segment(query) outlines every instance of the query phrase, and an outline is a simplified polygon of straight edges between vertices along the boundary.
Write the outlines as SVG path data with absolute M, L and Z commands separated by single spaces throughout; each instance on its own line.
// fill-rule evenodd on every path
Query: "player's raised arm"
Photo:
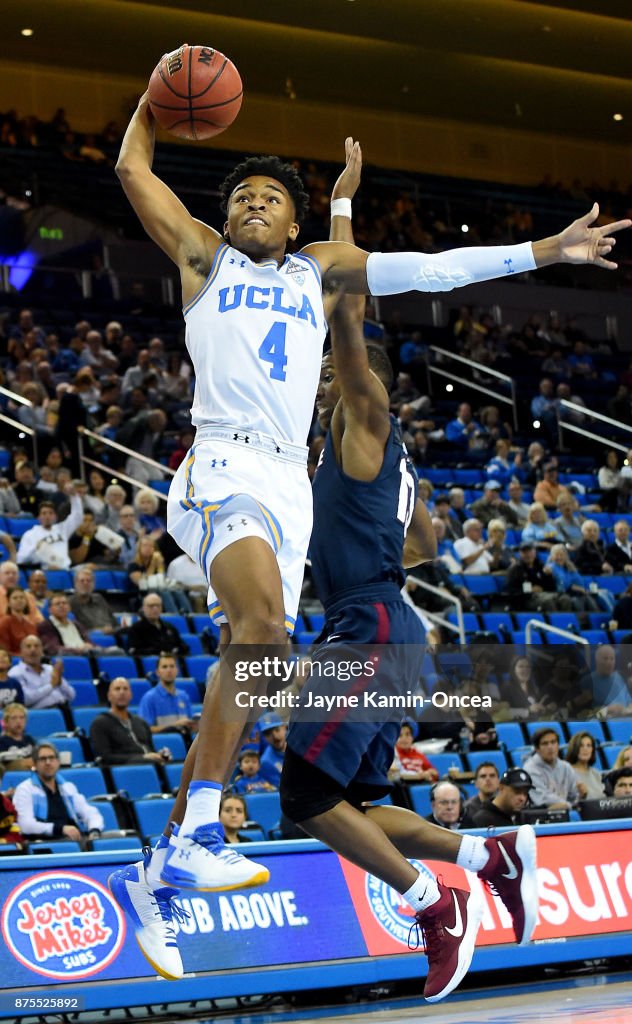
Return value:
M 189 268 L 209 263 L 222 239 L 216 231 L 193 218 L 173 192 L 152 171 L 155 137 L 155 126 L 146 93 L 141 98 L 125 134 L 116 166 L 116 172 L 127 196 L 147 233 L 180 268 L 184 276 Z
M 412 518 L 407 531 L 403 550 L 402 563 L 405 568 L 410 568 L 428 561 L 434 560 L 437 555 L 437 539 L 432 524 L 430 515 L 423 501 L 417 497 Z
M 461 248 L 431 255 L 419 253 L 371 253 L 336 242 L 315 243 L 306 247 L 305 251 L 319 262 L 326 283 L 331 275 L 346 287 L 347 291 L 378 295 L 397 294 L 412 290 L 431 292 L 447 291 L 473 283 L 514 275 L 557 263 L 592 264 L 610 270 L 617 269 L 617 264 L 607 259 L 616 243 L 615 233 L 632 225 L 632 220 L 626 219 L 602 226 L 592 226 L 599 215 L 599 206 L 595 204 L 590 212 L 570 225 L 557 235 L 542 240 L 511 245 Z

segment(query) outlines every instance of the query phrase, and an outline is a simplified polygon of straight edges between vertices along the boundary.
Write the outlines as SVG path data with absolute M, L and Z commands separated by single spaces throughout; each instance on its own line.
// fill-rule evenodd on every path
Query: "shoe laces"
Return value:
M 218 831 L 213 825 L 204 825 L 198 827 L 191 836 L 192 840 L 201 846 L 206 848 L 206 853 L 227 863 L 236 863 L 245 858 L 225 843 L 223 834 Z
M 182 923 L 189 919 L 191 915 L 179 905 L 173 901 L 173 896 L 168 889 L 154 891 L 154 897 L 153 902 L 156 906 L 162 920 L 165 924 L 165 936 L 167 940 L 166 945 L 176 945 L 176 934 L 174 926 L 174 921 Z
M 430 919 L 423 923 L 416 918 L 409 931 L 408 942 L 408 948 L 414 951 L 423 946 L 425 954 L 431 964 L 435 964 L 441 960 L 441 953 L 444 948 L 443 937 L 444 939 L 443 926 L 440 920 Z

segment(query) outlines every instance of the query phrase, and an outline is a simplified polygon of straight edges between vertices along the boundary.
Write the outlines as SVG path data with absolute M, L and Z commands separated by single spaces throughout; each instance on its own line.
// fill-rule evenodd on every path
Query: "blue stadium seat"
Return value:
M 198 634 L 190 633 L 184 633 L 180 635 L 182 639 L 187 645 L 189 650 L 189 655 L 193 656 L 205 654 L 205 649 L 201 638 Z
M 183 614 L 166 613 L 161 616 L 162 620 L 172 625 L 176 629 L 179 634 L 184 634 L 189 632 L 189 627 Z
M 144 839 L 161 833 L 169 820 L 175 801 L 171 796 L 160 799 L 148 800 L 138 800 L 134 802 L 133 806 L 139 829 L 140 834 Z
M 119 830 L 121 826 L 118 821 L 114 808 L 110 802 L 102 801 L 93 801 L 94 806 L 99 810 L 104 820 L 104 831 L 115 830 Z
M 95 591 L 105 591 L 115 589 L 114 578 L 111 570 L 101 569 L 94 570 L 95 586 Z
M 427 816 L 431 813 L 430 790 L 430 785 L 416 784 L 408 786 L 408 792 L 410 797 L 413 810 L 419 815 L 423 817 Z
M 26 779 L 30 779 L 33 773 L 29 770 L 9 770 L 2 776 L 2 787 L 3 791 L 7 791 L 16 787 Z
M 87 657 L 79 655 L 63 655 L 63 675 L 71 684 L 75 680 L 92 680 L 93 676 L 93 671 L 89 660 Z
M 154 736 L 154 746 L 158 749 L 164 746 L 169 748 L 171 752 L 173 760 L 177 762 L 182 762 L 186 757 L 187 748 L 181 733 L 161 733 Z
M 115 636 L 96 630 L 91 630 L 88 635 L 92 643 L 100 647 L 106 648 L 118 645 Z
M 578 630 L 580 629 L 580 624 L 576 614 L 573 612 L 550 612 L 546 614 L 549 624 L 562 629 L 569 629 L 572 627 Z
M 251 841 L 266 841 L 270 838 L 273 838 L 272 835 L 269 837 L 261 828 L 254 827 L 245 828 L 238 831 L 238 834 L 245 837 Z
M 495 765 L 500 776 L 507 769 L 508 765 L 507 759 L 504 751 L 492 750 L 488 751 L 482 751 L 470 752 L 466 755 L 470 770 L 475 772 L 479 764 L 489 761 Z
M 56 854 L 67 853 L 81 853 L 81 847 L 78 843 L 71 840 L 48 838 L 31 841 L 29 852 L 33 855 L 44 855 L 50 853 Z
M 325 618 L 324 614 L 320 613 L 309 613 L 309 619 L 310 625 L 312 630 L 322 631 L 324 624 Z
M 16 539 L 20 539 L 24 534 L 34 526 L 38 525 L 38 521 L 34 518 L 20 518 L 18 519 L 7 519 L 6 521 L 9 535 Z
M 27 732 L 35 738 L 38 739 L 45 737 L 50 737 L 55 733 L 68 731 L 62 712 L 59 708 L 47 708 L 45 709 L 33 709 L 28 711 L 27 728 Z
M 456 752 L 442 752 L 432 753 L 428 752 L 426 756 L 433 766 L 438 771 L 440 778 L 447 774 L 450 768 L 457 768 L 460 773 L 464 770 L 464 765 L 460 753 Z
M 500 640 L 504 639 L 504 630 L 511 632 L 513 628 L 511 617 L 508 613 L 483 613 L 481 617 L 484 629 L 496 633 Z
M 529 741 L 531 740 L 535 732 L 544 727 L 549 728 L 555 731 L 560 739 L 560 743 L 564 743 L 564 734 L 562 725 L 560 722 L 549 720 L 545 720 L 537 722 L 526 722 L 526 730 Z
M 627 588 L 629 581 L 629 577 L 618 575 L 613 575 L 609 576 L 605 576 L 593 577 L 594 582 L 601 588 L 606 590 L 615 595 L 622 593 Z
M 582 636 L 589 641 L 590 645 L 597 645 L 605 643 L 608 643 L 608 633 L 603 629 L 590 629 L 582 631 Z
M 319 635 L 317 631 L 310 631 L 305 630 L 301 631 L 294 632 L 294 640 L 297 644 L 307 646 L 312 645 Z
M 199 684 L 195 680 L 181 677 L 176 679 L 176 688 L 185 692 L 192 703 L 196 703 L 200 702 L 201 696 Z
M 97 664 L 99 671 L 105 673 L 109 676 L 110 680 L 118 676 L 123 676 L 127 678 L 135 677 L 137 673 L 136 663 L 132 657 L 124 655 L 110 655 L 104 654 L 97 656 Z
M 133 836 L 126 836 L 94 839 L 91 844 L 93 852 L 113 852 L 119 850 L 135 850 L 140 858 L 141 851 L 141 843 L 140 838 Z
M 485 480 L 485 475 L 482 470 L 475 468 L 458 468 L 451 471 L 450 475 L 453 482 L 459 487 L 466 488 L 482 484 Z
M 522 631 L 526 629 L 526 625 L 530 620 L 535 619 L 543 622 L 545 621 L 543 613 L 538 612 L 512 612 L 515 625 L 517 629 Z
M 132 704 L 136 705 L 141 702 L 142 697 L 152 689 L 150 683 L 143 679 L 132 679 L 134 680 L 129 680 L 132 693 Z
M 195 613 L 189 617 L 196 633 L 200 634 L 206 629 L 210 629 L 213 634 L 216 638 L 219 638 L 219 628 L 210 618 L 207 614 Z
M 596 629 L 607 630 L 610 619 L 610 615 L 607 611 L 591 612 L 588 617 L 589 619 L 591 629 Z
M 577 733 L 584 732 L 588 732 L 595 740 L 597 744 L 602 744 L 606 739 L 603 725 L 600 721 L 594 720 L 581 721 L 577 720 L 568 720 L 565 724 L 569 739 Z M 629 727 L 632 729 L 632 725 Z
M 148 796 L 162 793 L 162 785 L 155 766 L 151 764 L 142 765 L 138 764 L 112 766 L 110 770 L 114 786 L 117 791 L 126 791 L 133 800 L 149 797 Z
M 163 769 L 167 779 L 167 783 L 170 790 L 177 790 L 180 786 L 182 771 L 182 764 L 178 762 L 171 762 L 164 765 Z
M 257 822 L 263 829 L 267 833 L 278 824 L 281 815 L 280 796 L 278 792 L 272 792 L 268 793 L 258 793 L 246 796 L 247 809 L 248 819 Z
M 155 490 L 164 495 L 168 494 L 169 489 L 171 482 L 171 475 L 167 480 L 155 480 L 149 481 L 149 487 Z
M 525 739 L 521 724 L 517 722 L 504 722 L 496 724 L 496 730 L 499 741 L 509 753 L 516 748 L 524 745 Z
M 472 594 L 476 596 L 488 596 L 497 593 L 497 587 L 495 578 L 491 575 L 464 574 L 465 584 Z
M 116 591 L 121 591 L 126 592 L 130 590 L 130 583 L 126 572 L 113 570 L 111 573 L 112 583 L 112 589 Z
M 89 707 L 72 707 L 72 714 L 75 726 L 84 730 L 86 734 L 89 734 L 91 723 L 96 716 L 107 711 L 106 707 L 97 705 Z
M 50 590 L 73 590 L 73 578 L 70 572 L 66 570 L 46 570 L 47 585 Z
M 601 754 L 608 769 L 612 769 L 619 753 L 628 744 L 614 744 L 610 745 L 604 745 L 601 749 Z
M 216 657 L 208 655 L 200 655 L 196 656 L 187 656 L 185 660 L 187 674 L 197 681 L 205 685 L 208 668 L 218 660 Z
M 472 665 L 469 655 L 464 651 L 454 650 L 456 651 L 442 651 L 436 655 L 437 671 L 443 674 L 450 680 L 461 680 L 471 673 Z
M 96 796 L 101 796 L 108 793 L 108 788 L 101 768 L 94 766 L 85 766 L 87 767 L 62 769 L 61 773 L 66 781 L 72 782 L 86 799 L 91 799 Z
M 99 700 L 97 690 L 93 682 L 85 679 L 73 680 L 72 684 L 76 695 L 73 701 L 73 710 L 74 712 L 75 706 L 90 706 L 97 705 Z
M 526 642 L 526 630 L 513 630 L 511 641 L 515 647 L 520 648 L 520 650 L 516 650 L 515 655 L 528 653 L 529 647 Z M 533 645 L 542 645 L 543 641 L 541 632 L 538 628 L 532 631 L 530 642 Z
M 471 632 L 477 631 L 480 627 L 479 626 L 478 616 L 476 613 L 468 612 L 463 612 L 463 624 L 466 631 Z M 450 611 L 446 617 L 452 623 L 457 624 L 457 616 L 455 611 Z
M 69 753 L 71 757 L 71 764 L 76 765 L 85 764 L 87 759 L 80 738 L 73 736 L 67 737 L 49 737 L 55 745 L 60 753 Z M 62 768 L 63 773 L 67 770 Z
M 154 673 L 158 664 L 159 656 L 157 655 L 145 655 L 140 657 L 140 660 L 142 667 L 144 673 Z
M 606 724 L 606 728 L 609 735 L 609 740 L 626 745 L 632 744 L 632 720 L 628 719 L 609 719 Z

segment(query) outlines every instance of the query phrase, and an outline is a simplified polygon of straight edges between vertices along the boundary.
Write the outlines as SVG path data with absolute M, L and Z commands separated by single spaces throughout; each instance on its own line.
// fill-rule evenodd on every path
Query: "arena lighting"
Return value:
M 617 122 L 619 122 L 623 121 L 624 117 L 621 113 L 617 113 L 613 114 L 613 120 Z
M 533 423 L 533 428 L 535 429 L 539 429 L 541 425 L 540 421 L 538 420 L 534 420 Z
M 461 230 L 463 233 L 467 233 L 469 230 L 469 225 L 464 223 L 464 224 L 461 225 Z
M 23 28 L 21 31 L 21 35 L 24 37 L 29 37 L 33 36 L 34 32 L 34 30 L 30 28 Z
M 446 391 L 448 392 L 452 392 L 453 390 L 453 385 L 450 383 L 446 385 Z

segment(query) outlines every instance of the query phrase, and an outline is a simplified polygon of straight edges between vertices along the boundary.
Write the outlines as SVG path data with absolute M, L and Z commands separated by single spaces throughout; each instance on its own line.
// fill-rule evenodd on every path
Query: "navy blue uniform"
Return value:
M 326 715 L 327 721 L 307 721 L 304 708 L 318 693 L 331 691 L 315 673 L 301 691 L 302 708 L 292 717 L 281 789 L 293 806 L 285 811 L 296 820 L 301 820 L 300 801 L 296 799 L 291 776 L 299 774 L 296 755 L 320 772 L 310 777 L 327 790 L 326 779 L 335 780 L 337 796 L 329 801 L 330 807 L 341 799 L 340 786 L 354 803 L 388 791 L 387 771 L 393 759 L 393 750 L 405 712 L 384 710 L 379 721 L 368 721 L 363 691 L 397 695 L 417 691 L 423 653 L 424 632 L 418 617 L 400 596 L 405 574 L 401 564 L 405 532 L 416 501 L 417 481 L 405 451 L 396 421 L 392 419 L 380 474 L 371 483 L 350 479 L 338 465 L 330 434 L 313 483 L 315 523 L 310 546 L 313 576 L 318 595 L 325 607 L 324 641 L 311 657 L 313 662 L 353 658 L 364 662 L 371 653 L 380 667 L 376 675 L 363 674 L 336 688 L 359 696 L 360 711 L 337 709 Z

